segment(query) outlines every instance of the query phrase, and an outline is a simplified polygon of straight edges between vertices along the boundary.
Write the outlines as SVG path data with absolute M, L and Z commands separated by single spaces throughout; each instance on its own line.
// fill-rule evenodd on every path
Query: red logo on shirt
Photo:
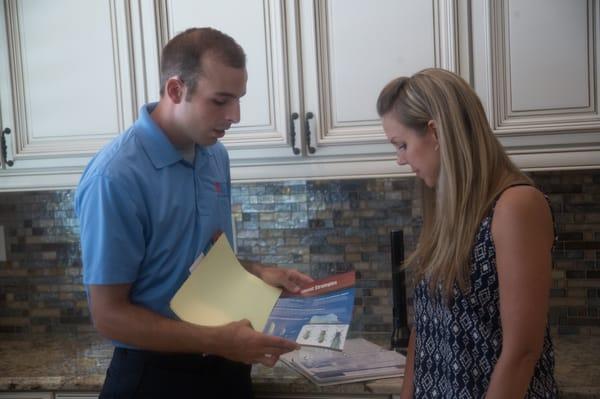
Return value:
M 215 188 L 215 190 L 217 193 L 221 193 L 222 191 L 221 184 L 219 182 L 215 182 L 214 184 Z

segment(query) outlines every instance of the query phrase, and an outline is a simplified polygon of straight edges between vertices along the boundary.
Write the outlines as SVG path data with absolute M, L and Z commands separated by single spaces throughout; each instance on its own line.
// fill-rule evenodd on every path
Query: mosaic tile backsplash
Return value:
M 296 268 L 316 278 L 349 270 L 357 270 L 356 307 L 351 333 L 388 337 L 392 328 L 392 307 L 389 232 L 398 229 L 403 229 L 407 252 L 414 248 L 420 223 L 418 195 L 413 178 L 278 182 L 234 185 L 232 193 L 238 255 L 244 258 Z M 93 330 L 82 284 L 78 224 L 73 207 L 73 190 L 40 192 L 0 193 L 0 223 L 5 229 L 8 261 L 0 262 L 0 333 L 81 332 Z M 550 197 L 556 218 L 559 240 L 554 256 L 553 282 L 550 321 L 554 334 L 600 335 L 600 170 L 588 171 L 538 172 L 530 174 L 539 186 Z

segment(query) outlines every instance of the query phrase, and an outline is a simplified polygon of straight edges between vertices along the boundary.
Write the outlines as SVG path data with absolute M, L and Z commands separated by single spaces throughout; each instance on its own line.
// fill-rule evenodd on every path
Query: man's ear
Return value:
M 182 102 L 185 96 L 185 86 L 181 80 L 177 77 L 173 77 L 168 79 L 165 83 L 165 94 L 173 103 L 178 104 Z

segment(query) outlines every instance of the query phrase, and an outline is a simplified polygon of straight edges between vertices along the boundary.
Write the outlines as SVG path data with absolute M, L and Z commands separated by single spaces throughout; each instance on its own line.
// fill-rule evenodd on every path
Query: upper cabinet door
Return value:
M 127 4 L 119 0 L 99 1 L 57 0 L 6 0 L 0 6 L 0 18 L 2 25 L 0 32 L 0 120 L 2 129 L 10 129 L 11 134 L 6 137 L 6 161 L 0 183 L 6 186 L 38 189 L 72 186 L 91 155 L 133 122 L 137 112 L 132 77 Z
M 520 167 L 534 169 L 548 169 L 570 167 L 600 167 L 600 99 L 598 90 L 600 66 L 600 13 L 598 0 L 494 0 L 472 2 L 473 52 L 472 64 L 474 86 L 486 108 L 492 128 Z
M 153 12 L 148 12 L 148 22 L 152 23 L 152 13 L 158 16 L 158 41 L 152 50 L 160 49 L 175 35 L 191 27 L 213 27 L 231 36 L 242 46 L 247 56 L 247 68 L 248 74 L 247 93 L 241 100 L 241 122 L 230 129 L 222 141 L 227 147 L 233 160 L 242 162 L 256 160 L 263 162 L 273 159 L 294 157 L 290 132 L 291 113 L 289 103 L 287 80 L 285 38 L 285 4 L 278 0 L 164 0 L 153 3 L 141 3 L 144 8 L 154 8 Z M 149 80 L 159 82 L 158 62 L 150 69 Z M 146 47 L 150 46 L 152 36 L 146 35 L 144 39 Z M 154 100 L 158 100 L 158 87 L 155 87 Z
M 441 67 L 458 72 L 458 38 L 455 21 L 457 11 L 453 1 L 435 0 L 379 0 L 375 2 L 359 0 L 300 1 L 305 114 L 312 114 L 306 125 L 310 129 L 311 145 L 309 155 L 315 158 L 332 155 L 343 156 L 374 154 L 386 154 L 388 158 L 393 157 L 393 150 L 386 140 L 376 110 L 376 101 L 379 93 L 386 83 L 399 76 L 409 76 L 427 67 Z M 397 165 L 392 166 L 397 173 Z

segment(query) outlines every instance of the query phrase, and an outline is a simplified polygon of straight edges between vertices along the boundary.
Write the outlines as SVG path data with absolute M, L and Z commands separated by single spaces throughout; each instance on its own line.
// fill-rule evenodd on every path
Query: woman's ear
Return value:
M 165 83 L 165 93 L 173 103 L 177 104 L 181 103 L 185 95 L 185 86 L 182 80 L 178 77 L 173 77 L 168 79 Z
M 439 146 L 439 143 L 437 131 L 437 125 L 435 121 L 434 120 L 430 120 L 427 124 L 427 130 L 432 133 L 432 136 L 437 146 Z

